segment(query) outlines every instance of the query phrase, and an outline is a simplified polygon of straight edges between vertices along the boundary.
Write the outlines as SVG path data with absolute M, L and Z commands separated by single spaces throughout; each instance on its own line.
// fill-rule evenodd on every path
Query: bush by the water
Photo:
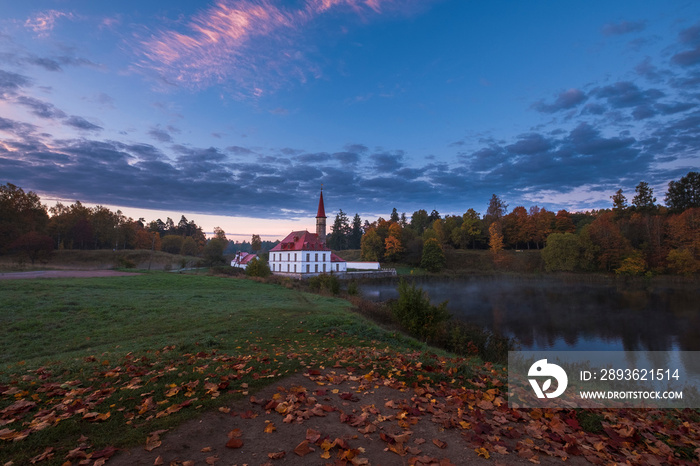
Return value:
M 393 303 L 392 310 L 393 314 L 399 323 L 411 334 L 425 341 L 433 337 L 442 323 L 450 318 L 450 314 L 447 310 L 447 301 L 444 302 L 437 306 L 431 305 L 428 295 L 422 288 L 418 287 L 413 283 L 409 284 L 406 280 L 402 279 L 399 283 L 399 297 L 397 301 Z
M 315 277 L 312 277 L 307 280 L 307 284 L 312 291 L 324 291 L 336 296 L 340 291 L 340 282 L 336 276 L 327 274 L 322 274 Z

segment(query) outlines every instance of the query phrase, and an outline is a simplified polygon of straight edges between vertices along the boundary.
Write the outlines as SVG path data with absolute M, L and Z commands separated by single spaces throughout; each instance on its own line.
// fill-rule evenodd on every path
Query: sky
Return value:
M 611 207 L 610 196 L 620 188 L 631 202 L 636 184 L 645 180 L 662 203 L 669 182 L 700 168 L 700 1 L 617 1 L 319 0 L 268 0 L 156 1 L 35 0 L 0 3 L 0 181 L 36 192 L 49 207 L 58 200 L 117 208 L 130 217 L 150 219 L 185 216 L 211 233 L 215 225 L 243 239 L 254 233 L 281 238 L 293 229 L 314 229 L 319 190 L 323 189 L 329 225 L 339 210 L 372 221 L 395 208 L 409 216 L 417 209 L 460 215 L 470 208 L 484 214 L 493 193 L 509 205 L 575 211 Z

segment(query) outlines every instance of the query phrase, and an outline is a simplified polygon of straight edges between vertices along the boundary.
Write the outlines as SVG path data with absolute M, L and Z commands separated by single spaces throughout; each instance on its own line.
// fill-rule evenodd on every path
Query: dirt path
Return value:
M 108 466 L 182 465 L 313 465 L 338 464 L 385 465 L 529 465 L 535 462 L 543 464 L 562 464 L 562 460 L 542 455 L 529 460 L 512 453 L 506 454 L 491 453 L 489 460 L 467 440 L 468 429 L 443 428 L 444 419 L 415 407 L 410 409 L 408 400 L 415 396 L 413 389 L 403 391 L 385 386 L 363 383 L 362 378 L 340 371 L 325 371 L 317 376 L 310 374 L 299 374 L 275 383 L 252 396 L 215 412 L 204 413 L 200 418 L 186 423 L 170 432 L 156 432 L 144 441 L 144 445 L 118 454 L 109 460 Z M 575 465 L 591 464 L 579 457 L 567 459 L 566 464 Z M 436 404 L 446 403 L 444 399 L 435 399 Z
M 128 276 L 140 275 L 137 273 L 122 272 L 111 270 L 48 270 L 44 271 L 15 272 L 5 273 L 0 273 L 0 280 L 23 279 L 50 278 L 84 278 L 105 277 Z

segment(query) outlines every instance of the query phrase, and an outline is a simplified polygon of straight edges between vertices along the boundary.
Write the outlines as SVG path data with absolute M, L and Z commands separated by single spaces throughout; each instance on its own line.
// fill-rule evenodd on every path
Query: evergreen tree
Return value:
M 673 211 L 680 212 L 692 207 L 700 207 L 700 173 L 696 172 L 690 172 L 678 181 L 670 181 L 665 200 L 666 205 Z
M 390 216 L 390 221 L 393 222 L 398 223 L 400 220 L 399 215 L 396 208 L 394 207 Z
M 653 195 L 653 190 L 647 183 L 642 181 L 637 186 L 635 189 L 636 196 L 633 199 L 632 204 L 636 209 L 643 210 L 650 210 L 655 208 L 656 199 Z
M 353 219 L 352 225 L 348 241 L 348 249 L 360 249 L 361 245 L 362 235 L 363 237 L 362 222 L 360 216 L 356 213 Z
M 335 220 L 331 228 L 331 233 L 327 239 L 327 243 L 330 248 L 334 250 L 344 250 L 349 248 L 349 238 L 351 233 L 351 229 L 347 215 L 341 209 L 335 218 Z

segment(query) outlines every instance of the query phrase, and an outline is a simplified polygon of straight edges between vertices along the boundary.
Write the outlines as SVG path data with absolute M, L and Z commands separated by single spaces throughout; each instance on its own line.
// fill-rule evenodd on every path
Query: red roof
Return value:
M 257 254 L 241 253 L 240 258 L 240 264 L 246 264 L 255 258 L 257 258 Z
M 334 253 L 331 253 L 331 262 L 346 262 L 346 261 Z
M 322 191 L 321 190 L 320 196 L 318 210 L 316 217 L 317 218 L 326 218 Z
M 320 241 L 317 234 L 313 234 L 306 231 L 297 231 L 291 233 L 278 244 L 269 251 L 273 252 L 286 251 L 329 251 L 329 250 L 322 241 Z

